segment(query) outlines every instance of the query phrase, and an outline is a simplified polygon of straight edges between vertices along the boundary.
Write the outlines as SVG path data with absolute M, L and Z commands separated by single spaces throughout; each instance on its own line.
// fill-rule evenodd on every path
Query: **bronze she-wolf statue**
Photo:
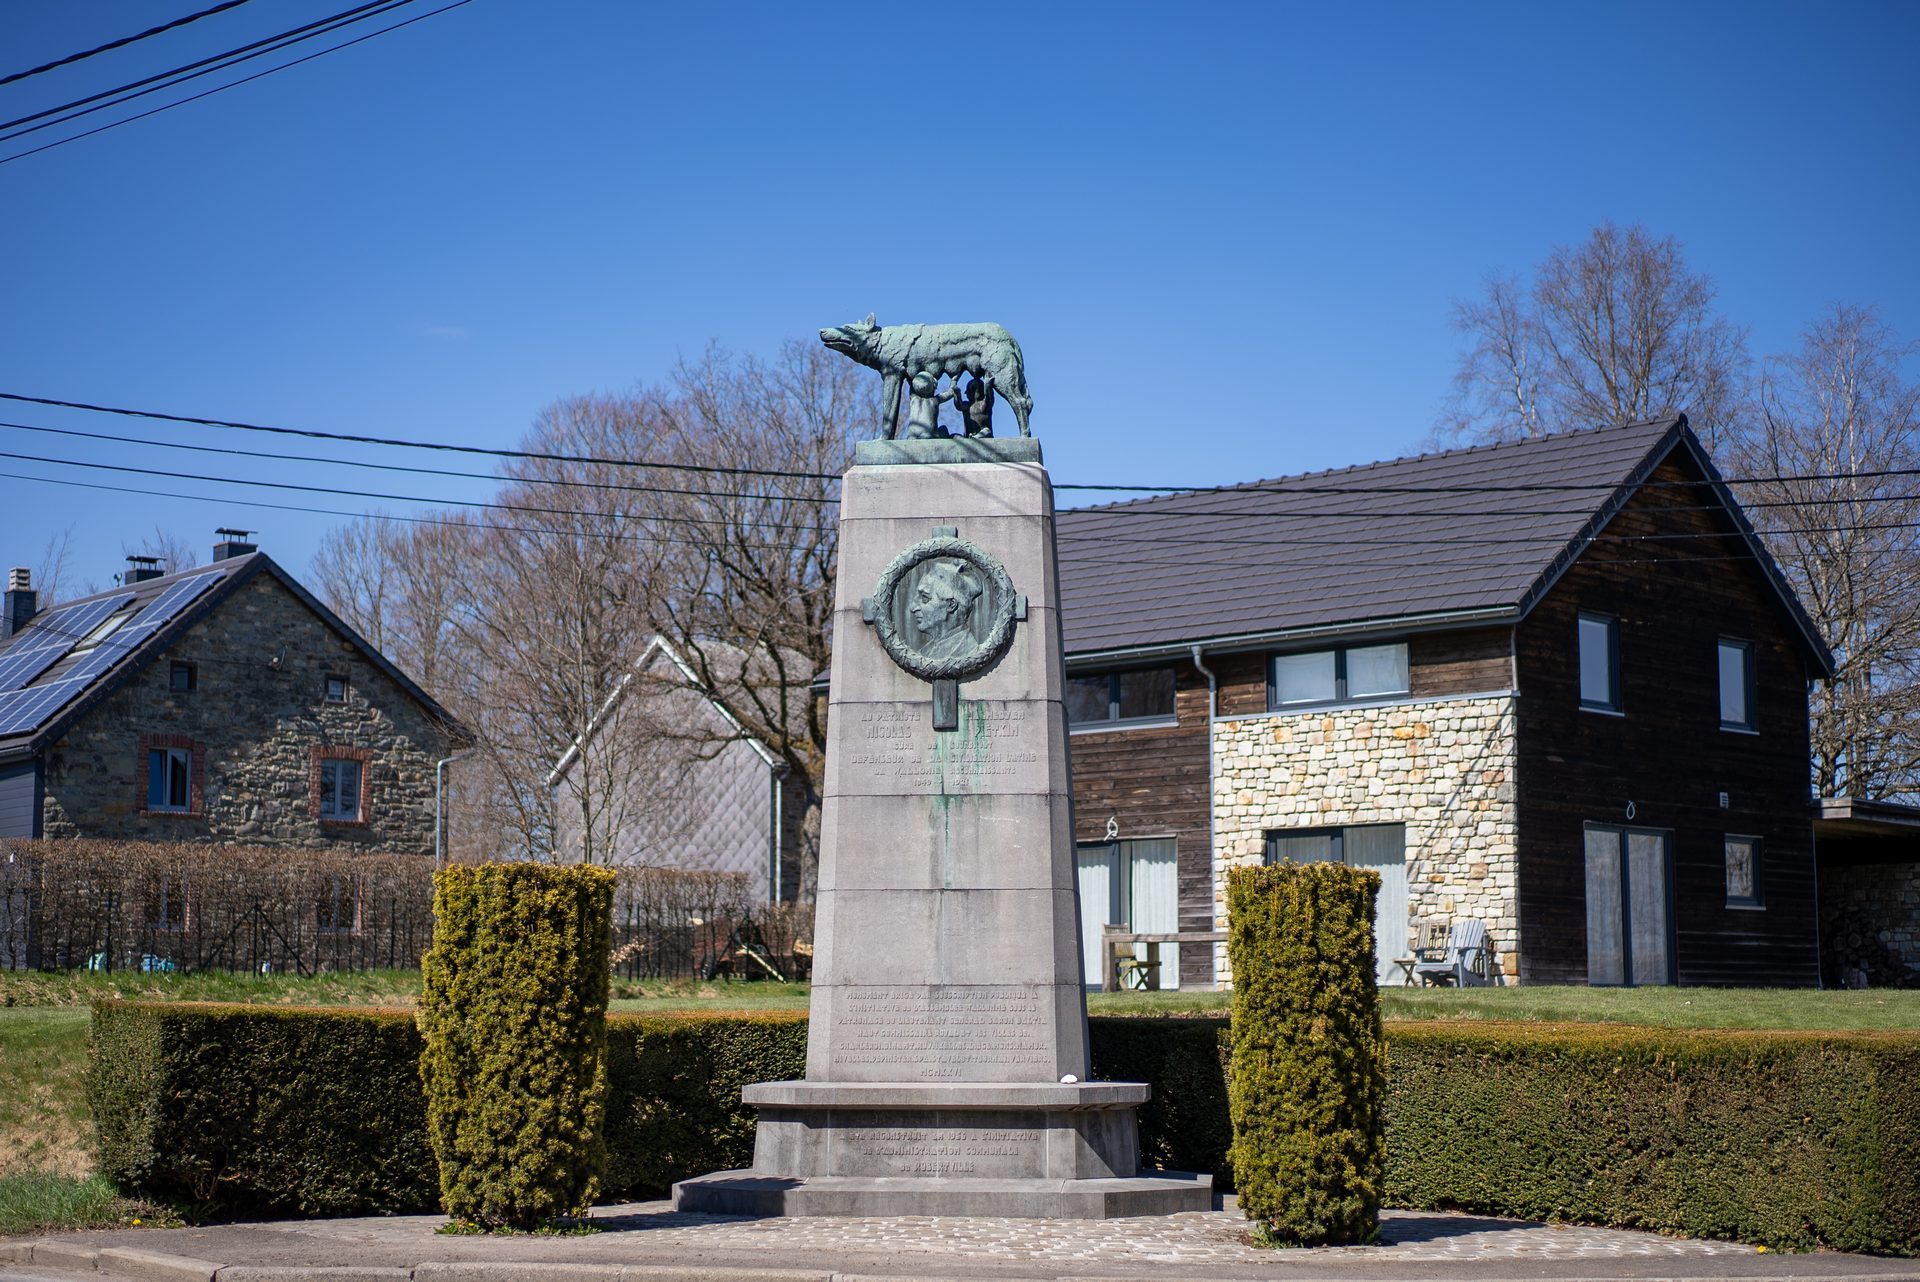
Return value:
M 966 372 L 984 383 L 1011 405 L 1022 436 L 1030 436 L 1029 417 L 1033 403 L 1026 386 L 1021 348 L 1004 327 L 994 323 L 878 326 L 872 312 L 864 321 L 820 330 L 823 344 L 883 374 L 882 416 L 888 440 L 897 436 L 901 387 L 922 374 L 953 379 Z

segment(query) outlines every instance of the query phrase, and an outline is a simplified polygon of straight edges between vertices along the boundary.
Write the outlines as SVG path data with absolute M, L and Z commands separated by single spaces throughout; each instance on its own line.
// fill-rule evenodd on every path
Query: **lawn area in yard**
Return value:
M 1842 1031 L 1920 1028 L 1920 990 L 1847 990 L 1688 988 L 1681 987 L 1591 988 L 1579 985 L 1499 988 L 1381 988 L 1383 1014 L 1389 1020 L 1486 1020 L 1540 1022 L 1605 1022 L 1670 1027 Z M 1090 993 L 1090 1014 L 1190 1016 L 1227 1013 L 1232 993 L 1220 991 Z

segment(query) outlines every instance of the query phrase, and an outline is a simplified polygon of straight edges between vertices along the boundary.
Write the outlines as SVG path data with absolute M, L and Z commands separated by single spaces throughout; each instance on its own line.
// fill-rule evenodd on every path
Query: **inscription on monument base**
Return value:
M 887 1065 L 896 1070 L 901 1080 L 966 1080 L 977 1071 L 995 1080 L 1008 1077 L 1007 1068 L 1021 1069 L 1013 1076 L 1050 1080 L 1055 1056 L 1050 991 L 1008 986 L 974 986 L 935 988 L 860 985 L 838 989 L 834 996 L 831 1062 L 836 1066 Z
M 906 1175 L 935 1174 L 979 1175 L 1029 1171 L 1038 1167 L 1042 1132 L 1037 1129 L 956 1129 L 878 1128 L 850 1132 L 851 1148 L 875 1172 Z

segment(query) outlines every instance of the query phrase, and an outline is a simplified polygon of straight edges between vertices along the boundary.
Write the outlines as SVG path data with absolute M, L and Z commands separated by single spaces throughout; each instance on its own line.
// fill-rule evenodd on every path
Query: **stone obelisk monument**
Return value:
M 689 1179 L 674 1188 L 679 1210 L 774 1215 L 984 1215 L 1093 1218 L 1208 1208 L 1210 1176 L 1139 1171 L 1136 1109 L 1150 1094 L 1145 1083 L 1090 1082 L 1077 908 L 1051 489 L 1037 442 L 1025 433 L 1030 409 L 1018 345 L 997 325 L 878 327 L 869 321 L 822 332 L 824 342 L 883 372 L 888 437 L 861 444 L 843 486 L 822 841 L 806 1080 L 750 1085 L 743 1099 L 760 1110 L 753 1168 Z M 991 437 L 991 407 L 996 394 L 1015 410 L 1022 436 Z M 951 437 L 937 426 L 938 405 L 951 397 L 966 408 L 967 435 Z M 902 385 L 913 393 L 906 432 L 893 427 Z

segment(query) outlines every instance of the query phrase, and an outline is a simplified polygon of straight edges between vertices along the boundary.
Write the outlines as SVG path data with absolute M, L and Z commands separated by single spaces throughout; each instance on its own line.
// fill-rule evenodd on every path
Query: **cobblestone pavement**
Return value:
M 680 1244 L 708 1249 L 778 1249 L 786 1251 L 919 1253 L 1065 1263 L 1171 1263 L 1270 1264 L 1278 1258 L 1274 1250 L 1254 1246 L 1247 1238 L 1246 1222 L 1229 1198 L 1222 1210 L 1103 1221 L 1051 1221 L 996 1218 L 888 1217 L 833 1219 L 744 1219 L 675 1213 L 665 1201 L 604 1208 L 598 1213 L 614 1228 L 643 1230 L 650 1254 Z M 1546 1260 L 1607 1259 L 1631 1256 L 1753 1256 L 1757 1249 L 1748 1245 L 1579 1226 L 1558 1226 L 1469 1215 L 1386 1210 L 1380 1244 L 1332 1251 L 1342 1259 L 1406 1262 L 1536 1258 Z

